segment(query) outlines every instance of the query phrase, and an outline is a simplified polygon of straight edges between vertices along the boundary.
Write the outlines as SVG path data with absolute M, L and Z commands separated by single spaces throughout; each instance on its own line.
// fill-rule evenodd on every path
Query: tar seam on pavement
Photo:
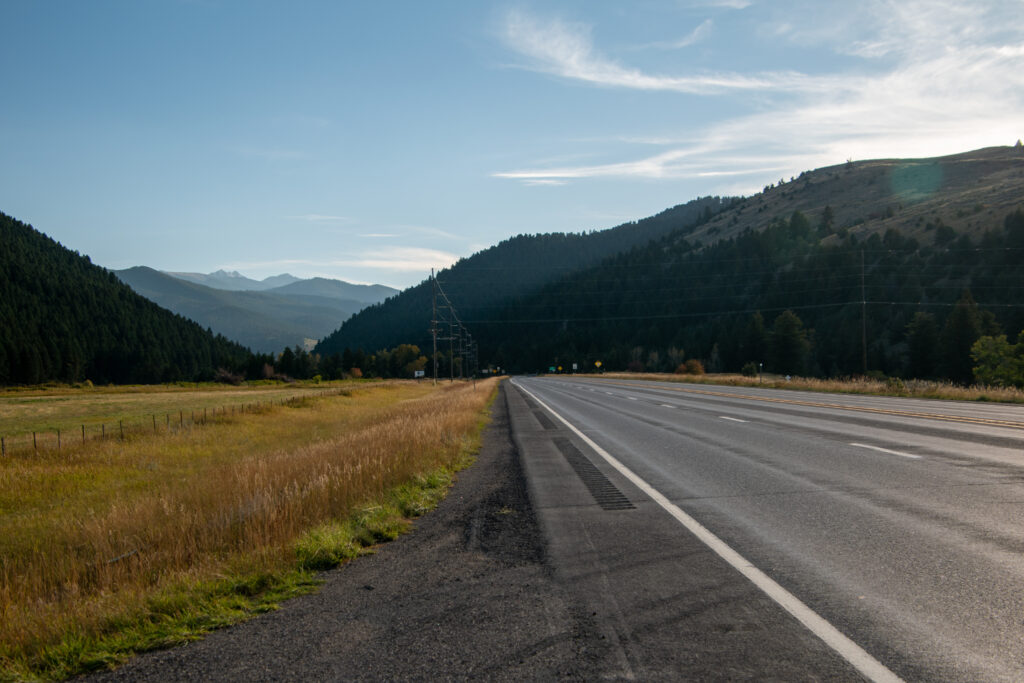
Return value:
M 566 437 L 555 437 L 553 442 L 586 486 L 597 503 L 603 510 L 628 510 L 636 508 L 617 487 Z

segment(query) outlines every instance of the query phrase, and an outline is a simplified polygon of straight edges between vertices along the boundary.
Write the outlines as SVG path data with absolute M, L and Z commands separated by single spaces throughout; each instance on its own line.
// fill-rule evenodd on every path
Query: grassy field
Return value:
M 1024 403 L 1024 391 L 1010 387 L 959 386 L 950 383 L 920 380 L 903 380 L 892 378 L 881 380 L 869 378 L 825 379 L 794 377 L 788 380 L 779 375 L 765 375 L 761 378 L 732 374 L 714 374 L 696 375 L 653 373 L 606 373 L 594 376 L 622 379 L 634 379 L 732 386 L 758 386 L 766 388 L 838 393 L 845 393 L 952 400 Z
M 300 382 L 292 384 L 270 383 L 237 387 L 216 383 L 151 386 L 76 387 L 60 386 L 0 390 L 0 434 L 9 449 L 32 448 L 32 435 L 36 432 L 38 448 L 56 448 L 58 429 L 62 433 L 64 443 L 82 442 L 83 429 L 87 440 L 97 438 L 103 433 L 119 435 L 122 426 L 129 431 L 149 431 L 192 422 L 205 414 L 211 416 L 220 412 L 236 412 L 244 408 L 340 391 L 361 384 L 357 382 L 337 382 L 325 383 Z
M 130 652 L 172 644 L 270 608 L 282 597 L 310 590 L 317 571 L 359 554 L 370 544 L 393 537 L 444 494 L 454 472 L 474 452 L 497 381 L 491 380 L 476 385 L 399 382 L 351 386 L 342 394 L 314 395 L 282 406 L 265 404 L 260 411 L 223 415 L 203 427 L 88 443 L 69 449 L 11 456 L 0 461 L 0 680 L 58 679 L 123 660 Z M 44 409 L 51 421 L 66 419 L 55 405 L 66 405 L 75 422 L 89 416 L 104 419 L 114 411 L 152 410 L 157 406 L 226 398 L 234 391 L 203 389 L 113 392 L 90 406 L 89 396 L 72 392 Z M 38 413 L 26 409 L 22 421 L 38 419 Z

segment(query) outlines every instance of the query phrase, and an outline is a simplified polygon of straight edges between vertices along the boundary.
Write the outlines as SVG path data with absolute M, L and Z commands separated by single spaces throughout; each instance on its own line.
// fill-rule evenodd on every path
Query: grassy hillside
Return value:
M 789 216 L 799 210 L 816 226 L 822 223 L 828 206 L 832 215 L 829 234 L 822 236 L 826 243 L 840 243 L 848 231 L 860 239 L 892 229 L 923 244 L 932 244 L 948 233 L 936 230 L 943 225 L 959 234 L 978 236 L 1000 221 L 1020 204 L 1024 187 L 1024 147 L 994 147 L 943 157 L 923 159 L 888 159 L 850 162 L 806 172 L 795 178 L 774 184 L 694 231 L 690 241 L 704 245 L 739 235 L 748 230 L 762 230 L 776 218 Z

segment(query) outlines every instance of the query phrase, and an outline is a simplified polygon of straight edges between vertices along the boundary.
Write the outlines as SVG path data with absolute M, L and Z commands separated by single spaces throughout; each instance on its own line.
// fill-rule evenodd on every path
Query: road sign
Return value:
M 573 371 L 577 371 L 578 370 L 578 366 L 577 363 L 574 362 L 572 365 L 572 369 Z
M 425 370 L 415 370 L 414 373 L 414 377 L 416 378 L 420 378 L 425 377 Z
M 599 368 L 602 366 L 602 362 L 600 361 L 595 361 L 595 367 Z
M 556 367 L 554 366 L 550 366 L 549 368 L 549 372 L 552 373 L 556 372 Z

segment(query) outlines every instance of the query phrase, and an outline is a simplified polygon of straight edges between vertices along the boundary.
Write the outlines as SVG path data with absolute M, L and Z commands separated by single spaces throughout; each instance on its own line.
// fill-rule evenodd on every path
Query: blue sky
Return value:
M 1014 143 L 1024 132 L 1024 1 L 953 1 L 796 2 L 743 0 L 635 0 L 631 2 L 274 2 L 211 0 L 97 0 L 93 2 L 5 0 L 0 5 L 0 208 L 109 268 L 146 265 L 165 270 L 206 272 L 225 267 L 258 278 L 283 272 L 408 287 L 436 268 L 518 233 L 604 229 L 707 194 L 749 194 L 782 177 L 851 159 L 930 156 Z

